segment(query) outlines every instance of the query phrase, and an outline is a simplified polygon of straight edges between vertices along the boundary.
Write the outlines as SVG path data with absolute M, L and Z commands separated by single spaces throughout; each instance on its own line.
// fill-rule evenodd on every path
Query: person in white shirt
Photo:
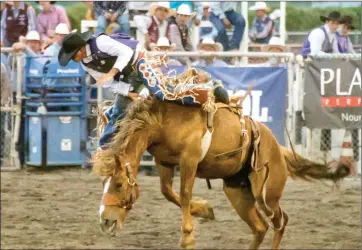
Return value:
M 335 34 L 339 25 L 341 15 L 338 11 L 334 11 L 329 13 L 328 17 L 320 16 L 320 20 L 326 24 L 317 28 L 311 31 L 308 35 L 303 45 L 301 53 L 304 58 L 311 56 L 327 54 L 332 53 L 338 53 L 338 48 L 336 34 Z

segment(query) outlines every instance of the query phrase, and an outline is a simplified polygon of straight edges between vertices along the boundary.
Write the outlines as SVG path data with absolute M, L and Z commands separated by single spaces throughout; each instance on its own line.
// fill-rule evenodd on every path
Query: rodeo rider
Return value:
M 144 59 L 141 48 L 137 40 L 131 40 L 129 36 L 121 34 L 113 34 L 109 36 L 102 33 L 94 35 L 90 30 L 81 34 L 71 33 L 64 38 L 58 57 L 59 62 L 62 66 L 66 66 L 71 60 L 81 63 L 85 70 L 97 80 L 97 83 L 109 88 L 115 93 L 115 101 L 113 106 L 104 113 L 108 121 L 99 140 L 99 150 L 106 149 L 106 144 L 111 140 L 113 135 L 117 130 L 116 124 L 117 120 L 121 119 L 126 115 L 125 111 L 129 103 L 149 94 L 148 90 L 149 88 L 152 95 L 154 88 L 149 86 L 140 73 L 137 68 L 137 63 Z M 218 81 L 214 86 L 214 92 L 216 99 L 222 102 L 228 103 L 229 101 L 226 90 L 222 88 L 222 84 Z M 142 90 L 145 84 L 147 88 Z
M 85 70 L 100 84 L 104 87 L 109 88 L 115 95 L 115 100 L 114 104 L 105 114 L 108 122 L 99 140 L 99 148 L 104 149 L 106 144 L 111 140 L 113 134 L 116 130 L 115 124 L 118 119 L 122 119 L 125 115 L 125 109 L 131 102 L 141 97 L 142 94 L 147 96 L 147 89 L 143 90 L 143 81 L 138 75 L 135 69 L 136 64 L 143 54 L 138 45 L 138 41 L 132 40 L 128 36 L 121 34 L 114 34 L 110 36 L 103 33 L 93 35 L 92 31 L 88 31 L 80 34 L 72 33 L 64 38 L 61 49 L 58 56 L 59 61 L 62 66 L 66 66 L 70 60 L 81 63 Z

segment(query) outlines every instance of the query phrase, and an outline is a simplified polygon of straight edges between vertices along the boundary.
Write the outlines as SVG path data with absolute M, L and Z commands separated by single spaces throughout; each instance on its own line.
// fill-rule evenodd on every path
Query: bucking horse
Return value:
M 180 248 L 195 248 L 193 216 L 214 218 L 212 207 L 205 201 L 192 201 L 192 191 L 195 178 L 216 179 L 223 179 L 223 189 L 232 206 L 243 220 L 248 224 L 254 235 L 249 249 L 258 249 L 269 227 L 274 230 L 272 249 L 278 249 L 288 221 L 288 214 L 280 207 L 280 201 L 288 177 L 309 180 L 328 180 L 337 181 L 349 175 L 352 170 L 352 162 L 333 161 L 326 163 L 320 163 L 309 160 L 294 152 L 280 145 L 270 129 L 262 123 L 242 114 L 242 107 L 235 104 L 238 98 L 234 98 L 229 101 L 219 102 L 215 99 L 215 83 L 207 86 L 214 86 L 210 89 L 201 84 L 199 89 L 175 83 L 171 88 L 163 86 L 163 92 L 170 96 L 161 100 L 155 95 L 135 102 L 128 108 L 126 117 L 118 122 L 118 131 L 107 149 L 96 153 L 93 160 L 95 172 L 104 177 L 103 184 L 103 194 L 99 211 L 100 225 L 103 231 L 113 233 L 117 230 L 121 230 L 123 223 L 139 195 L 139 186 L 137 182 L 137 175 L 141 158 L 146 150 L 154 156 L 161 183 L 161 191 L 167 199 L 181 208 L 182 219 Z M 148 82 L 161 81 L 148 65 L 139 65 L 144 77 Z M 179 196 L 173 189 L 173 180 L 174 168 L 178 164 L 180 168 L 180 191 Z M 180 104 L 186 98 L 190 98 L 199 103 L 199 106 L 187 106 Z

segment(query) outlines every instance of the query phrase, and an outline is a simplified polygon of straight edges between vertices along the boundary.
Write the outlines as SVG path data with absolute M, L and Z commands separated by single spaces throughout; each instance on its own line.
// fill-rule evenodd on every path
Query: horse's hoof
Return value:
M 180 242 L 180 248 L 185 249 L 194 249 L 195 247 L 195 240 L 193 234 L 191 234 L 185 235 L 184 233 L 183 237 Z

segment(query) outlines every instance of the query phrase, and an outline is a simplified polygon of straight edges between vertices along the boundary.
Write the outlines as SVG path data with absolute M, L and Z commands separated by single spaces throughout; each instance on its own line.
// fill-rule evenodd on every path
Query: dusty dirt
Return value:
M 178 248 L 180 224 L 180 212 L 178 208 L 164 199 L 159 189 L 159 178 L 140 174 L 139 180 L 141 195 L 124 226 L 122 234 L 114 238 L 102 235 L 97 224 L 99 204 L 102 192 L 101 181 L 90 171 L 77 168 L 67 168 L 50 171 L 26 171 L 1 173 L 1 248 L 25 248 L 29 249 L 60 248 L 70 249 L 79 248 L 87 249 L 94 248 L 100 249 L 133 248 Z M 281 201 L 282 206 L 289 216 L 290 220 L 281 247 L 285 249 L 361 249 L 360 213 L 361 201 L 361 191 L 360 178 L 343 182 L 340 191 L 333 191 L 331 187 L 315 184 L 297 183 L 291 180 L 287 184 L 284 196 Z M 212 180 L 213 189 L 208 191 L 205 180 L 197 180 L 194 190 L 194 198 L 207 199 L 214 208 L 216 221 L 195 218 L 196 248 L 223 248 L 244 249 L 248 247 L 252 236 L 249 227 L 240 220 L 223 193 L 221 180 Z M 261 248 L 270 248 L 273 235 L 270 229 Z M 179 178 L 174 179 L 178 188 Z

